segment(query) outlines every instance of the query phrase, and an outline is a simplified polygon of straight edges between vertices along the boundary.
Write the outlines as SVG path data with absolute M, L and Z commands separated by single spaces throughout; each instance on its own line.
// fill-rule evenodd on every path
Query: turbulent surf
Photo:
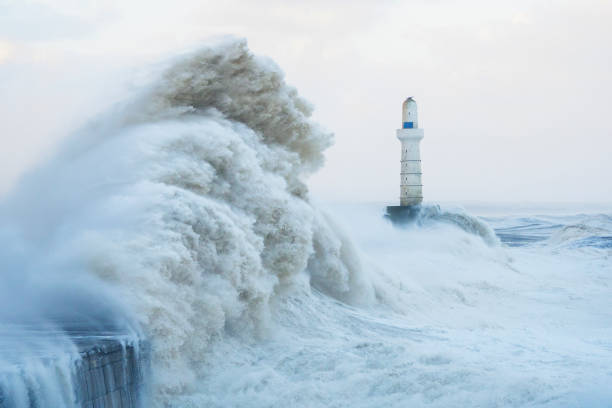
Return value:
M 612 401 L 605 385 L 610 379 L 612 333 L 609 328 L 610 232 L 612 225 L 608 216 L 530 220 L 514 217 L 480 218 L 438 206 L 427 206 L 417 222 L 402 229 L 393 228 L 382 216 L 383 206 L 315 205 L 306 185 L 307 177 L 321 167 L 333 135 L 311 120 L 312 106 L 284 81 L 282 72 L 271 60 L 251 54 L 244 40 L 228 39 L 174 59 L 143 90 L 66 139 L 54 157 L 30 172 L 0 206 L 3 272 L 0 319 L 5 339 L 16 338 L 25 321 L 52 328 L 62 346 L 44 354 L 66 356 L 68 363 L 79 358 L 71 331 L 75 323 L 114 336 L 151 341 L 153 404 L 160 407 L 297 406 L 305 407 L 454 406 L 569 406 Z M 3 393 L 13 384 L 33 384 L 26 368 L 39 358 L 24 352 L 16 359 L 7 357 L 15 341 L 0 349 Z M 37 378 L 60 378 L 49 383 L 47 400 L 67 407 L 74 403 L 68 374 L 52 377 L 58 370 L 43 362 Z M 18 314 L 4 313 L 9 306 L 35 298 L 40 300 Z M 29 397 L 12 396 L 15 405 Z

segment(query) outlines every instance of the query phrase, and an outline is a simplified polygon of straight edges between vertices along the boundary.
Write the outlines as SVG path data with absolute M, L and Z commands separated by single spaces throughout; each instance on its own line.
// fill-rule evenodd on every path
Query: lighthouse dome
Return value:
M 412 97 L 408 97 L 404 102 L 402 106 L 402 128 L 407 129 L 414 128 L 418 128 L 417 106 L 416 102 Z

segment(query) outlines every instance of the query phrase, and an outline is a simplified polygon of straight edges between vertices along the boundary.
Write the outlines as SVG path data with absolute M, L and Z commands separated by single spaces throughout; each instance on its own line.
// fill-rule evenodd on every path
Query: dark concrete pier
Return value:
M 32 329 L 19 331 L 11 330 L 0 337 L 0 381 L 0 408 L 44 408 L 48 407 L 93 408 L 144 408 L 150 406 L 149 387 L 151 353 L 149 342 L 141 339 L 137 336 L 113 333 L 94 333 L 90 331 L 56 332 Z
M 150 368 L 150 348 L 148 342 L 140 341 L 133 344 L 123 344 L 117 341 L 107 340 L 81 352 L 82 359 L 76 362 L 74 381 L 77 406 L 88 408 L 126 408 L 147 407 L 146 403 L 148 394 L 146 384 Z
M 394 225 L 399 226 L 406 225 L 415 221 L 417 217 L 421 210 L 421 205 L 409 205 L 405 206 L 387 206 L 386 211 L 385 218 L 389 219 Z

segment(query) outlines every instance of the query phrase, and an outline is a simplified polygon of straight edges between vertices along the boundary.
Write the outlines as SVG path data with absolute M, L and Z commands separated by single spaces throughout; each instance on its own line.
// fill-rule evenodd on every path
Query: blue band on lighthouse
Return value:
M 403 122 L 403 128 L 406 129 L 410 129 L 414 128 L 414 123 L 412 122 Z

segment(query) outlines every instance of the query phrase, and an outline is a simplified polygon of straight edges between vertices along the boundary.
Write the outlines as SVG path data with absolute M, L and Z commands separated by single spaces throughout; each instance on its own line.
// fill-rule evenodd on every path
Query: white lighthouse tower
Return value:
M 402 106 L 402 128 L 396 131 L 397 138 L 401 141 L 401 160 L 400 183 L 400 206 L 391 206 L 387 207 L 387 215 L 392 221 L 402 223 L 408 221 L 418 213 L 423 197 L 422 193 L 420 143 L 424 136 L 424 130 L 419 128 L 418 123 L 418 119 L 417 106 L 416 102 L 412 97 L 408 97 L 404 102 Z
M 401 156 L 400 206 L 409 206 L 418 205 L 422 202 L 423 196 L 422 192 L 420 147 L 419 145 L 424 136 L 424 130 L 418 127 L 418 117 L 416 101 L 412 97 L 408 97 L 404 102 L 402 106 L 402 128 L 396 131 L 397 137 L 401 142 L 401 147 L 402 151 Z

